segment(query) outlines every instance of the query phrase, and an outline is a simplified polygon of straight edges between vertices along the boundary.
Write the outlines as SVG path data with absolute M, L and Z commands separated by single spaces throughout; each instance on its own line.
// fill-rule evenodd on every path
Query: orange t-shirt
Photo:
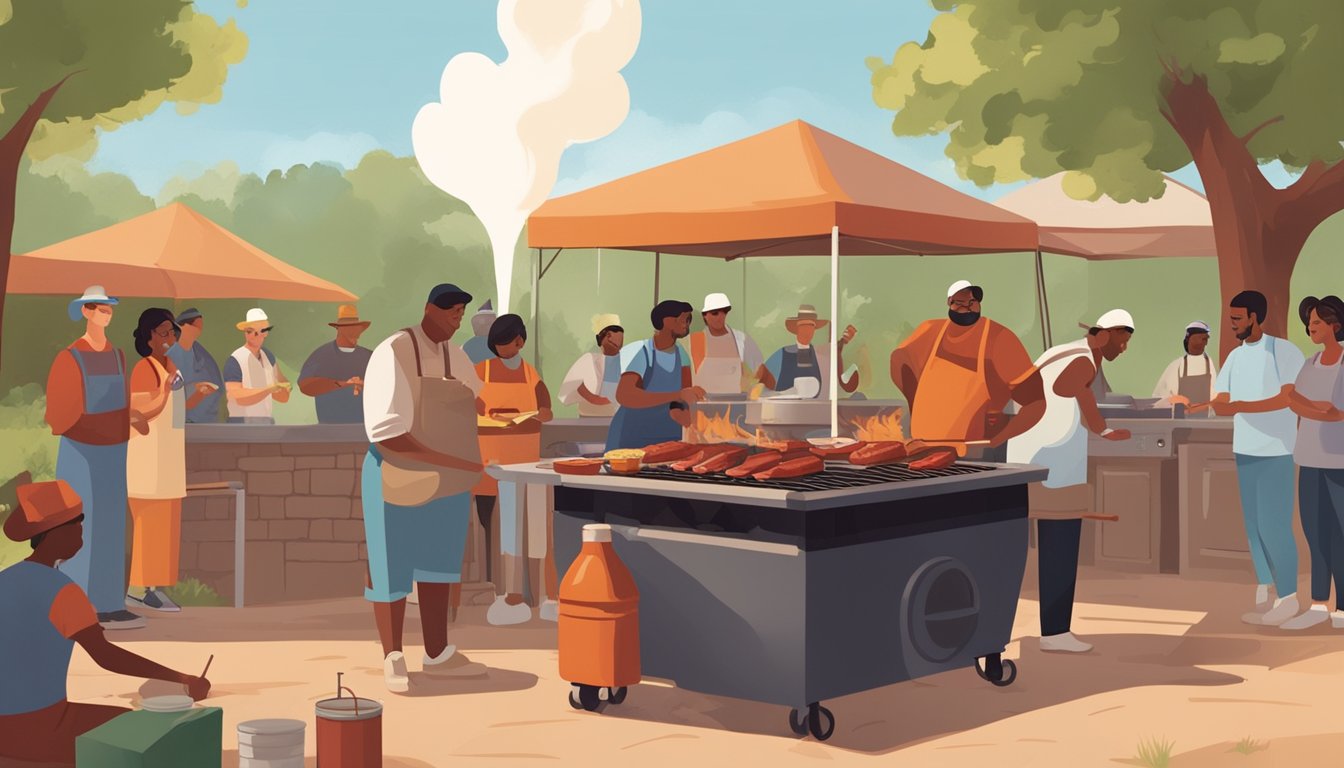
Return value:
M 147 357 L 141 359 L 132 369 L 130 379 L 130 391 L 134 394 L 154 394 L 158 392 L 162 381 L 162 376 L 154 361 Z M 177 367 L 170 358 L 164 361 L 167 373 L 170 377 L 177 371 Z
M 989 338 L 986 347 L 986 378 L 990 411 L 1001 411 L 1011 397 L 1012 389 L 1028 379 L 1036 370 L 1034 362 L 1017 336 L 1003 325 L 982 318 L 981 322 L 990 324 L 983 331 L 980 324 L 966 328 L 953 325 L 944 336 L 937 354 L 943 359 L 970 370 L 976 370 L 981 333 L 989 333 Z M 907 351 L 917 374 L 921 372 L 930 355 L 942 325 L 951 321 L 942 318 L 923 322 L 899 347 Z
M 98 623 L 95 610 L 84 592 L 78 585 L 71 583 L 61 588 L 53 600 L 48 616 L 52 624 L 62 636 L 71 639 L 81 631 Z
M 81 368 L 69 350 L 73 349 L 99 357 L 91 362 L 100 368 L 93 373 L 107 374 L 114 370 L 117 364 L 111 356 L 96 353 L 88 342 L 81 338 L 57 354 L 49 372 L 46 393 L 47 400 L 46 419 L 54 434 L 87 444 L 108 445 L 127 442 L 130 430 L 129 410 L 125 409 L 90 415 L 85 413 L 85 397 Z M 109 344 L 104 351 L 119 355 L 119 351 Z

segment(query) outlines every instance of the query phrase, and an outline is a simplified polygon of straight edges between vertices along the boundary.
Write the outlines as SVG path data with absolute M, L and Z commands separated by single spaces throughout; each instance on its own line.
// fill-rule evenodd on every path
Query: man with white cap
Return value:
M 1035 362 L 1044 386 L 1046 409 L 1039 421 L 1030 429 L 1008 441 L 1008 462 L 1040 465 L 1050 470 L 1046 480 L 1029 486 L 1030 515 L 1037 520 L 1037 538 L 1041 636 L 1041 651 L 1085 653 L 1093 647 L 1075 637 L 1070 631 L 1076 579 L 1082 517 L 1090 512 L 1090 489 L 1087 476 L 1088 430 L 1111 441 L 1129 439 L 1128 430 L 1107 428 L 1091 388 L 1104 360 L 1112 361 L 1125 351 L 1134 329 L 1132 315 L 1121 308 L 1104 313 L 1081 340 L 1050 348 Z
M 614 314 L 602 314 L 592 317 L 592 330 L 596 339 L 597 349 L 581 355 L 571 367 L 560 386 L 558 394 L 561 402 L 566 405 L 577 405 L 580 418 L 609 418 L 614 415 L 618 407 L 615 398 L 621 374 L 620 352 L 624 344 L 624 332 L 619 316 Z
M 732 305 L 724 293 L 711 293 L 705 297 L 701 313 L 706 328 L 689 336 L 693 381 L 710 395 L 740 395 L 744 390 L 744 380 L 759 370 L 764 361 L 758 346 L 745 332 L 727 327 L 727 318 Z
M 1032 427 L 1045 411 L 1045 397 L 1040 375 L 1021 341 L 1011 330 L 981 315 L 982 287 L 960 279 L 947 288 L 948 316 L 923 322 L 891 355 L 890 376 L 909 402 L 911 436 L 926 441 L 967 441 L 988 440 L 995 448 Z M 1004 419 L 1003 410 L 1011 398 L 1020 408 L 1013 420 Z
M 1154 388 L 1153 397 L 1159 398 L 1157 405 L 1162 406 L 1180 405 L 1187 407 L 1210 402 L 1214 397 L 1213 386 L 1217 371 L 1206 350 L 1210 337 L 1210 327 L 1202 321 L 1194 321 L 1186 326 L 1183 341 L 1184 354 L 1176 359 L 1167 367 Z
M 486 300 L 478 309 L 471 319 L 473 337 L 465 342 L 462 346 L 463 351 L 467 354 L 473 365 L 477 364 L 494 356 L 488 345 L 488 334 L 496 318 L 496 313 L 490 300 Z
M 273 327 L 264 311 L 258 307 L 248 310 L 244 321 L 237 323 L 237 328 L 244 333 L 245 341 L 226 361 L 223 373 L 228 403 L 228 423 L 274 424 L 273 402 L 288 402 L 291 384 L 284 377 L 276 363 L 275 356 L 264 344 Z

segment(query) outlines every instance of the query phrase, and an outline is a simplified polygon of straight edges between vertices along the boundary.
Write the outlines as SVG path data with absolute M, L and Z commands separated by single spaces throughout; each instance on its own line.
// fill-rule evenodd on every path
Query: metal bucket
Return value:
M 263 719 L 241 722 L 237 727 L 240 768 L 291 768 L 303 766 L 306 722 L 300 720 L 284 719 Z
M 382 749 L 381 728 L 383 707 L 380 702 L 355 696 L 354 692 L 340 685 L 340 675 L 338 675 L 337 697 L 318 701 L 315 708 L 318 764 L 325 768 L 382 768 Z M 340 696 L 342 690 L 351 692 L 349 697 Z

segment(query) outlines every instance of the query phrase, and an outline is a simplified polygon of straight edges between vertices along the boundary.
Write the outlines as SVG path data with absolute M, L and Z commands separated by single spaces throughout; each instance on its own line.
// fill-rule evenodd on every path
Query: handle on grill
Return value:
M 1113 522 L 1120 520 L 1120 515 L 1086 514 L 1080 516 L 1084 519 Z

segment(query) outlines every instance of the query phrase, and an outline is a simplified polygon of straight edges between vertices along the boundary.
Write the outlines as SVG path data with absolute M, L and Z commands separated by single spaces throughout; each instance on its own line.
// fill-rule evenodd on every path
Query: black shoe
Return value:
M 126 610 L 113 611 L 115 612 L 98 613 L 97 617 L 101 627 L 106 630 L 116 630 L 142 628 L 146 626 L 145 618 Z

